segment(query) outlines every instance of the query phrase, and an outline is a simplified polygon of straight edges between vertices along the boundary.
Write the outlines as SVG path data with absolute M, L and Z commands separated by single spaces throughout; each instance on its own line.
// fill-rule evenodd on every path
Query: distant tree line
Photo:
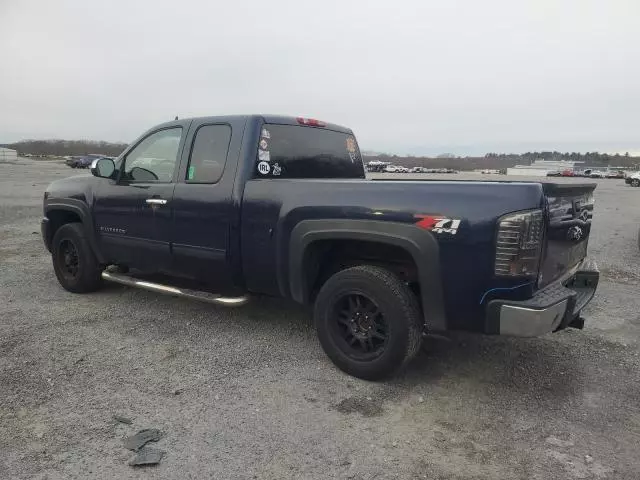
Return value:
M 595 152 L 579 153 L 563 153 L 555 151 L 544 151 L 542 152 L 529 152 L 522 154 L 510 154 L 488 153 L 483 156 L 473 157 L 456 157 L 449 154 L 445 154 L 434 157 L 428 157 L 402 156 L 383 154 L 376 156 L 364 156 L 364 161 L 368 162 L 374 160 L 391 162 L 396 165 L 407 167 L 442 168 L 450 168 L 458 170 L 491 169 L 500 170 L 519 165 L 528 165 L 537 160 L 562 160 L 580 162 L 587 166 L 600 167 L 613 166 L 637 169 L 640 162 L 640 157 L 631 156 L 627 153 L 622 155 L 618 154 L 613 155 Z
M 631 158 L 628 152 L 623 155 L 618 153 L 611 155 L 606 153 L 592 152 L 581 153 L 574 152 L 543 151 L 539 152 L 528 152 L 521 154 L 507 154 L 489 153 L 485 154 L 485 158 L 510 158 L 518 160 L 525 165 L 537 160 L 571 161 L 578 162 L 583 162 L 588 165 L 598 165 L 607 166 L 614 163 L 623 162 Z M 639 161 L 636 157 L 635 162 Z
M 78 156 L 92 153 L 101 154 L 109 156 L 117 156 L 126 148 L 127 144 L 123 143 L 114 143 L 103 141 L 77 140 L 26 140 L 15 143 L 3 145 L 7 148 L 13 149 L 17 151 L 19 155 L 50 156 Z

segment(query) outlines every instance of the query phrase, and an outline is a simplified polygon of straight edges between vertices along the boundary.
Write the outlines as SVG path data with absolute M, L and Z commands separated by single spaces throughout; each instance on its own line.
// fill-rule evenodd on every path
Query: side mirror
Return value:
M 113 160 L 108 158 L 100 158 L 93 161 L 90 168 L 91 173 L 95 176 L 101 178 L 111 178 L 115 171 L 115 164 Z

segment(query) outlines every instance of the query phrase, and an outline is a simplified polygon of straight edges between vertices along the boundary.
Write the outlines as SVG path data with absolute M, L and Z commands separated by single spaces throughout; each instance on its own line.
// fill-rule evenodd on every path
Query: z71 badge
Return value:
M 415 218 L 420 219 L 414 224 L 419 227 L 440 234 L 445 233 L 455 235 L 457 232 L 461 222 L 461 219 L 453 219 L 440 216 L 419 215 L 415 215 Z

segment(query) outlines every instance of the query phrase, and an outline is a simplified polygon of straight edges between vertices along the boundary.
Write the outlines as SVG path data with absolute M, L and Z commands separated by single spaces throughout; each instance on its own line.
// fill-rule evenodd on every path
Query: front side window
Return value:
M 355 139 L 352 134 L 325 129 L 304 126 L 288 125 L 265 124 L 262 129 L 256 162 L 255 178 L 365 178 L 364 169 L 360 153 Z
M 123 174 L 126 181 L 154 182 L 171 182 L 178 163 L 178 153 L 182 131 L 181 127 L 163 130 L 153 133 L 140 142 L 124 159 L 125 168 Z
M 198 128 L 194 139 L 189 161 L 186 178 L 187 183 L 215 183 L 219 181 L 223 173 L 225 167 L 231 134 L 231 128 L 227 125 L 205 125 Z

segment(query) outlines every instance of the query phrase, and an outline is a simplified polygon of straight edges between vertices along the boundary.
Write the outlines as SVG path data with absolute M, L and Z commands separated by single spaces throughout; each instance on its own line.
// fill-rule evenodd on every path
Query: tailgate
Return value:
M 543 190 L 546 198 L 547 210 L 547 223 L 546 240 L 540 269 L 539 282 L 540 287 L 547 285 L 560 277 L 586 257 L 588 240 L 591 228 L 594 202 L 593 192 L 597 184 L 543 184 Z

